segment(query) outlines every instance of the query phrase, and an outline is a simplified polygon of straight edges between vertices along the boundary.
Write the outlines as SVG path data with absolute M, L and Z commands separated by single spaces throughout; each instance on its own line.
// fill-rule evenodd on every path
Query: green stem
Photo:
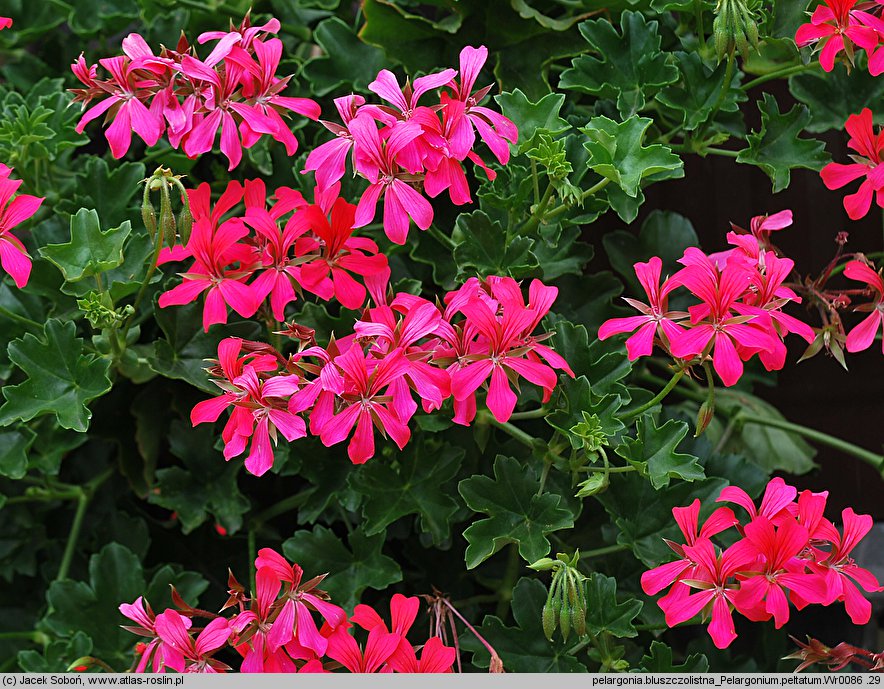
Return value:
M 644 404 L 633 410 L 628 410 L 625 414 L 619 417 L 624 421 L 630 420 L 639 416 L 648 410 L 653 408 L 658 404 L 669 394 L 679 381 L 685 374 L 685 369 L 679 369 L 672 377 L 663 389 L 653 398 Z
M 534 437 L 508 422 L 498 422 L 491 414 L 484 412 L 480 412 L 484 421 L 502 430 L 527 447 L 533 449 L 539 441 Z
M 841 439 L 813 429 L 779 419 L 752 415 L 738 412 L 740 421 L 753 424 L 775 428 L 794 433 L 825 446 L 841 451 L 864 461 L 880 472 L 884 473 L 884 456 L 875 453 Z
M 608 178 L 604 178 L 584 192 L 580 195 L 580 200 L 581 202 L 603 189 L 612 181 Z M 545 219 L 548 221 L 556 217 L 573 207 L 571 204 L 563 204 L 546 212 Z
M 542 418 L 550 411 L 542 407 L 537 409 L 520 412 L 515 412 L 511 415 L 510 420 L 526 420 Z
M 312 487 L 311 489 L 307 489 L 283 499 L 256 515 L 252 520 L 255 525 L 259 526 L 276 517 L 300 507 L 313 491 Z
M 157 268 L 157 263 L 163 242 L 161 234 L 158 229 L 155 239 L 155 245 L 151 260 L 146 274 L 133 303 L 133 312 L 125 322 L 122 327 L 122 340 L 126 343 L 126 337 L 148 286 Z
M 819 68 L 819 63 L 815 61 L 807 65 L 795 65 L 782 68 L 756 78 L 744 84 L 739 88 L 746 91 L 772 80 L 815 70 Z
M 51 640 L 45 633 L 35 631 L 21 632 L 0 632 L 0 640 L 23 640 L 30 641 L 36 644 L 44 646 L 48 645 Z
M 631 466 L 597 467 L 584 467 L 580 470 L 592 473 L 627 473 L 636 471 L 636 467 L 629 465 Z
M 453 241 L 450 237 L 446 235 L 434 225 L 431 225 L 427 231 L 430 236 L 431 236 L 448 249 L 452 250 L 457 247 L 457 243 Z
M 507 564 L 504 576 L 498 589 L 498 602 L 496 614 L 500 619 L 504 619 L 509 608 L 519 571 L 520 556 L 517 544 L 510 544 L 508 551 L 508 557 Z
M 88 507 L 89 500 L 84 492 L 78 498 L 77 506 L 69 535 L 55 581 L 59 581 L 64 580 L 67 576 L 70 568 L 84 517 Z
M 105 482 L 113 473 L 113 469 L 109 468 L 94 478 L 80 489 L 80 494 L 77 499 L 77 506 L 60 565 L 55 581 L 60 581 L 67 578 L 76 548 L 85 515 L 92 498 L 99 486 Z
M 535 230 L 546 218 L 546 210 L 551 200 L 555 190 L 552 184 L 549 184 L 539 202 L 536 206 L 535 211 L 526 223 L 521 227 L 520 234 L 526 234 Z
M 724 149 L 717 148 L 713 147 L 708 147 L 702 150 L 704 154 L 710 154 L 727 157 L 733 158 L 737 158 L 739 154 L 739 151 L 735 151 Z
M 705 54 L 707 49 L 705 36 L 705 32 L 703 18 L 703 0 L 695 0 L 694 4 L 695 8 L 695 16 L 697 24 L 696 28 L 701 54 Z
M 712 122 L 715 116 L 723 105 L 732 84 L 735 66 L 735 51 L 732 47 L 729 52 L 723 84 L 716 101 L 706 121 L 707 123 Z
M 36 329 L 39 333 L 43 331 L 43 325 L 31 319 L 13 312 L 1 306 L 0 307 L 0 314 L 11 320 L 21 324 L 30 328 Z
M 622 544 L 614 544 L 608 546 L 586 551 L 581 551 L 580 556 L 581 560 L 595 557 L 599 557 L 619 552 L 630 550 L 629 546 Z
M 552 459 L 548 456 L 544 458 L 544 465 L 541 473 L 539 486 L 535 496 L 540 497 L 543 493 L 544 487 L 549 475 L 550 470 L 552 465 Z

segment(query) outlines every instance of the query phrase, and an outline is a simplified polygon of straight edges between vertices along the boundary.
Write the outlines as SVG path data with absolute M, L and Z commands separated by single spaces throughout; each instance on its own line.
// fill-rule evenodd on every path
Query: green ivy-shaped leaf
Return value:
M 530 144 L 538 130 L 545 131 L 552 135 L 559 135 L 571 129 L 571 125 L 559 115 L 565 100 L 565 94 L 549 93 L 536 102 L 531 102 L 525 94 L 518 88 L 513 91 L 496 95 L 494 99 L 500 107 L 503 114 L 516 124 L 519 134 L 518 152 L 522 153 L 529 148 Z
M 685 130 L 692 131 L 707 122 L 715 107 L 723 88 L 726 74 L 726 62 L 722 61 L 714 68 L 708 67 L 698 53 L 676 52 L 675 56 L 681 76 L 679 82 L 667 87 L 657 94 L 656 100 L 679 113 Z M 738 103 L 746 100 L 745 94 L 739 87 L 739 73 L 732 75 L 731 83 L 717 110 L 721 112 L 737 112 L 739 108 Z
M 84 207 L 95 209 L 102 222 L 108 224 L 122 223 L 131 216 L 130 209 L 134 198 L 141 195 L 139 184 L 145 177 L 145 164 L 136 162 L 128 162 L 117 164 L 111 170 L 104 158 L 89 156 L 78 181 L 77 193 L 74 198 L 75 208 Z
M 854 69 L 849 75 L 842 71 L 833 79 L 829 75 L 805 74 L 793 76 L 789 80 L 789 90 L 797 100 L 808 106 L 811 118 L 810 122 L 805 126 L 806 132 L 819 133 L 831 130 L 842 130 L 849 116 L 875 104 L 884 102 L 884 79 L 870 75 L 866 69 Z M 877 124 L 884 122 L 884 110 L 879 109 L 874 113 Z
M 588 125 L 580 129 L 589 138 L 583 145 L 590 154 L 588 166 L 596 173 L 612 181 L 630 197 L 636 197 L 639 193 L 642 180 L 657 173 L 670 172 L 672 177 L 683 175 L 683 161 L 667 147 L 661 144 L 653 144 L 646 147 L 642 145 L 647 129 L 652 123 L 651 119 L 633 116 L 620 123 L 603 116 L 592 118 Z
M 310 59 L 303 67 L 303 74 L 310 83 L 315 96 L 323 96 L 344 85 L 358 91 L 365 90 L 369 83 L 373 81 L 380 70 L 388 66 L 383 50 L 361 41 L 347 24 L 337 17 L 331 17 L 318 24 L 313 34 L 314 42 L 322 48 L 324 55 Z
M 312 531 L 299 531 L 283 543 L 283 553 L 291 560 L 300 564 L 305 568 L 307 576 L 315 576 L 324 573 L 330 574 L 322 583 L 322 588 L 328 591 L 336 603 L 350 610 L 358 602 L 361 594 L 367 588 L 383 590 L 392 584 L 402 580 L 402 574 L 398 564 L 381 552 L 385 537 L 383 532 L 369 537 L 360 529 L 354 530 L 347 538 L 350 548 L 346 547 L 341 539 L 330 529 L 317 524 Z
M 533 241 L 529 238 L 522 236 L 507 241 L 506 232 L 499 222 L 493 220 L 482 211 L 458 215 L 452 238 L 456 244 L 453 254 L 462 278 L 474 274 L 483 275 L 508 275 L 517 279 L 525 277 L 535 272 L 539 266 L 537 259 L 532 252 Z
M 810 110 L 804 105 L 798 104 L 785 114 L 780 113 L 778 104 L 774 96 L 765 92 L 762 100 L 757 102 L 761 115 L 761 126 L 759 132 L 753 132 L 747 136 L 748 147 L 738 153 L 737 162 L 755 165 L 761 168 L 772 180 L 774 194 L 784 189 L 790 184 L 792 169 L 801 168 L 819 170 L 830 160 L 823 142 L 813 139 L 800 138 L 800 134 L 811 121 Z
M 619 638 L 634 638 L 638 633 L 634 626 L 633 621 L 639 614 L 643 606 L 641 601 L 631 598 L 621 603 L 617 602 L 617 580 L 597 572 L 593 572 L 585 583 L 586 587 L 587 613 L 586 623 L 589 634 L 597 635 L 607 633 Z
M 428 444 L 412 443 L 406 451 L 399 455 L 396 467 L 380 462 L 371 462 L 354 470 L 349 479 L 350 486 L 364 496 L 363 509 L 363 527 L 368 537 L 382 532 L 386 527 L 402 517 L 412 514 L 419 515 L 422 532 L 430 534 L 437 545 L 449 537 L 450 529 L 450 519 L 459 506 L 446 489 L 446 485 L 457 473 L 464 456 L 464 450 L 452 446 L 432 447 Z
M 641 294 L 640 287 L 633 267 L 636 262 L 647 262 L 651 256 L 659 256 L 663 262 L 663 276 L 672 275 L 680 266 L 675 262 L 681 258 L 686 248 L 690 246 L 697 246 L 699 242 L 697 235 L 690 220 L 675 212 L 654 210 L 648 216 L 642 224 L 638 236 L 626 230 L 619 230 L 605 234 L 603 238 L 603 244 L 612 267 L 632 286 L 631 294 Z
M 500 618 L 489 615 L 485 617 L 479 633 L 487 640 L 499 655 L 506 671 L 520 673 L 542 673 L 587 672 L 587 668 L 580 663 L 575 656 L 567 652 L 573 644 L 567 644 L 557 635 L 554 641 L 546 640 L 542 627 L 542 609 L 547 597 L 546 587 L 536 579 L 522 577 L 514 588 L 511 606 L 515 627 L 506 626 Z M 461 639 L 462 647 L 474 653 L 473 663 L 479 667 L 488 667 L 490 660 L 487 650 L 471 635 L 464 635 Z
M 119 613 L 118 606 L 123 602 L 129 603 L 143 595 L 158 612 L 170 604 L 169 585 L 174 584 L 184 598 L 193 605 L 209 584 L 193 572 L 179 572 L 167 565 L 156 572 L 148 585 L 138 556 L 127 548 L 117 543 L 110 543 L 89 559 L 89 582 L 67 580 L 53 581 L 46 595 L 50 611 L 44 621 L 47 627 L 61 638 L 71 637 L 81 631 L 92 639 L 94 654 L 106 662 L 124 668 L 131 662 L 131 651 L 138 639 L 119 627 L 126 620 Z
M 239 462 L 223 462 L 213 446 L 215 434 L 211 426 L 206 425 L 194 430 L 180 421 L 173 423 L 169 432 L 170 451 L 183 462 L 183 467 L 175 466 L 156 471 L 157 486 L 149 494 L 150 502 L 176 512 L 184 534 L 189 533 L 206 521 L 211 514 L 230 534 L 238 531 L 242 524 L 242 517 L 250 508 L 249 500 L 240 492 L 237 482 L 237 477 L 242 466 Z
M 581 54 L 572 61 L 572 67 L 561 75 L 558 87 L 616 100 L 618 109 L 622 117 L 631 116 L 643 109 L 647 99 L 659 88 L 678 81 L 678 70 L 669 62 L 668 55 L 660 50 L 661 41 L 657 21 L 647 21 L 641 13 L 626 11 L 621 16 L 621 30 L 619 34 L 612 23 L 606 19 L 588 20 L 579 25 L 580 32 L 598 56 Z
M 7 430 L 0 430 L 0 475 L 13 479 L 20 479 L 25 475 L 28 465 L 28 451 L 37 435 L 30 429 L 25 426 L 21 427 Z
M 573 526 L 573 514 L 562 506 L 562 497 L 551 493 L 538 493 L 539 479 L 514 458 L 498 455 L 494 463 L 494 477 L 475 475 L 460 482 L 458 488 L 467 505 L 474 511 L 489 516 L 472 524 L 464 533 L 468 545 L 465 556 L 467 567 L 473 569 L 508 543 L 517 543 L 521 557 L 531 563 L 548 554 L 551 547 L 546 534 Z
M 689 429 L 685 422 L 671 419 L 658 428 L 652 417 L 647 414 L 636 420 L 636 438 L 623 438 L 622 442 L 616 449 L 616 453 L 625 459 L 643 475 L 648 476 L 654 488 L 658 489 L 669 485 L 671 478 L 680 478 L 686 481 L 705 479 L 705 474 L 696 456 L 675 452 L 678 446 L 686 436 Z
M 2 391 L 6 401 L 0 409 L 0 426 L 5 426 L 16 420 L 27 421 L 41 414 L 54 414 L 62 427 L 81 432 L 87 431 L 91 413 L 86 404 L 110 390 L 111 383 L 108 377 L 109 361 L 86 352 L 81 338 L 76 337 L 75 323 L 51 319 L 45 325 L 41 339 L 30 333 L 9 343 L 8 357 L 28 376 L 27 380 L 17 385 L 5 385 Z
M 703 654 L 694 654 L 687 656 L 682 664 L 674 664 L 672 649 L 664 643 L 657 641 L 652 641 L 649 650 L 650 655 L 646 654 L 641 658 L 641 669 L 646 672 L 655 673 L 685 673 L 689 672 L 696 673 L 704 673 L 709 670 L 709 662 Z
M 82 208 L 70 219 L 71 240 L 64 244 L 50 244 L 40 249 L 40 254 L 58 267 L 67 282 L 74 282 L 91 277 L 121 265 L 124 259 L 122 250 L 124 241 L 131 231 L 130 221 L 125 221 L 118 227 L 101 231 L 98 213 L 94 210 Z
M 207 393 L 217 394 L 217 387 L 211 383 L 204 369 L 207 365 L 204 359 L 216 357 L 219 342 L 226 337 L 240 337 L 251 339 L 258 337 L 259 327 L 253 322 L 232 323 L 223 328 L 213 327 L 208 334 L 204 332 L 201 324 L 202 304 L 198 302 L 184 306 L 163 309 L 155 308 L 156 319 L 165 336 L 154 343 L 154 353 L 149 362 L 152 369 L 163 377 L 183 380 Z

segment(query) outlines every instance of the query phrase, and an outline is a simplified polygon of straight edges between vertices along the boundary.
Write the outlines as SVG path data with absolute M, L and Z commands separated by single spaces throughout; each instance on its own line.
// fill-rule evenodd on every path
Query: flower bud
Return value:
M 571 608 L 567 600 L 564 600 L 565 594 L 563 593 L 560 610 L 559 611 L 559 627 L 562 634 L 563 640 L 567 641 L 571 628 Z
M 552 601 L 548 599 L 544 605 L 542 611 L 542 626 L 544 634 L 547 640 L 551 641 L 554 630 L 555 632 L 557 614 Z
M 150 193 L 150 185 L 146 183 L 144 191 L 141 211 L 143 222 L 152 240 L 154 240 L 157 232 L 157 219 L 155 210 L 150 200 L 149 191 Z
M 169 192 L 167 186 L 163 186 L 161 192 L 161 199 L 159 223 L 159 227 L 162 239 L 170 248 L 175 244 L 177 228 L 174 215 L 172 211 Z
M 696 421 L 696 428 L 694 437 L 700 437 L 707 428 L 713 419 L 714 418 L 715 408 L 714 401 L 708 399 L 702 403 L 699 409 Z
M 193 228 L 193 217 L 190 213 L 190 203 L 185 201 L 178 214 L 178 236 L 182 244 L 186 246 L 190 239 L 190 233 Z

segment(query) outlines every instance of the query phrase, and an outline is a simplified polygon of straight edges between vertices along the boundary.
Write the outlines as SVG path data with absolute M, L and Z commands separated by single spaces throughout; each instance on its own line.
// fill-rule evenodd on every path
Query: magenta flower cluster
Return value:
M 383 196 L 383 225 L 388 238 L 396 244 L 405 244 L 411 218 L 422 231 L 428 229 L 433 219 L 432 205 L 412 187 L 418 183 L 431 199 L 446 191 L 454 205 L 472 202 L 463 164 L 467 159 L 480 166 L 492 180 L 495 174 L 473 150 L 477 132 L 501 164 L 507 164 L 510 154 L 509 143 L 517 143 L 518 132 L 514 123 L 502 115 L 478 104 L 488 95 L 491 85 L 474 91 L 475 82 L 488 57 L 487 48 L 466 46 L 460 53 L 460 72 L 450 69 L 418 78 L 402 86 L 390 71 L 382 70 L 368 88 L 388 104 L 367 104 L 363 96 L 351 95 L 334 100 L 342 123 L 321 122 L 337 137 L 313 150 L 306 160 L 305 171 L 315 171 L 318 188 L 323 192 L 344 176 L 349 157 L 354 172 L 370 181 L 357 206 L 356 228 L 374 221 L 378 201 Z M 438 102 L 430 106 L 418 105 L 422 95 L 446 86 L 438 95 Z
M 281 28 L 278 20 L 272 19 L 262 26 L 251 26 L 247 17 L 239 28 L 226 32 L 208 32 L 198 36 L 198 43 L 216 42 L 211 52 L 201 61 L 183 35 L 175 49 L 162 48 L 157 55 L 139 34 L 131 34 L 122 41 L 123 55 L 99 60 L 99 64 L 108 73 L 106 78 L 99 78 L 98 65 L 87 65 L 82 53 L 71 68 L 85 88 L 73 90 L 75 99 L 86 106 L 95 101 L 84 113 L 77 126 L 78 133 L 90 122 L 102 116 L 108 125 L 105 135 L 115 158 L 121 158 L 129 150 L 133 130 L 148 146 L 155 145 L 164 134 L 172 148 L 181 147 L 190 158 L 212 150 L 220 129 L 220 150 L 228 158 L 230 171 L 241 162 L 243 148 L 251 148 L 266 134 L 284 145 L 289 155 L 296 153 L 298 143 L 284 119 L 291 112 L 316 120 L 320 113 L 320 106 L 311 99 L 282 96 L 291 77 L 276 76 L 283 49 L 280 39 L 267 37 Z
M 419 611 L 419 598 L 395 594 L 390 603 L 390 625 L 370 606 L 360 603 L 349 618 L 344 610 L 330 601 L 329 595 L 319 588 L 326 574 L 303 581 L 303 569 L 270 548 L 258 550 L 254 594 L 250 598 L 231 573 L 228 579 L 229 597 L 219 614 L 189 606 L 173 591 L 173 602 L 177 606 L 156 614 L 142 597 L 119 606 L 120 612 L 134 624 L 123 628 L 147 640 L 137 644 L 134 671 L 161 673 L 168 669 L 189 673 L 223 673 L 234 669 L 216 654 L 230 648 L 230 656 L 240 658 L 239 671 L 246 673 L 323 673 L 342 668 L 353 673 L 395 672 L 400 673 L 450 673 L 456 654 L 455 649 L 445 645 L 440 637 L 433 636 L 415 647 L 407 638 Z M 353 634 L 359 628 L 368 633 L 364 645 L 359 644 Z M 314 615 L 321 617 L 321 626 L 317 626 Z
M 219 345 L 218 362 L 210 371 L 223 394 L 198 404 L 191 413 L 192 423 L 215 422 L 228 407 L 232 411 L 222 433 L 225 459 L 238 456 L 250 448 L 244 465 L 253 474 L 262 475 L 273 466 L 273 445 L 280 433 L 288 442 L 306 436 L 308 431 L 329 447 L 349 439 L 348 454 L 352 462 L 362 464 L 375 455 L 375 431 L 391 438 L 401 450 L 411 438 L 408 424 L 418 409 L 416 394 L 425 412 L 439 411 L 446 399 L 453 398 L 454 422 L 469 426 L 477 414 L 477 390 L 486 388 L 485 403 L 497 421 L 506 422 L 514 410 L 521 378 L 542 388 L 544 401 L 548 400 L 557 382 L 557 369 L 574 376 L 565 360 L 544 343 L 551 333 L 536 331 L 557 295 L 557 289 L 532 280 L 527 303 L 517 282 L 509 277 L 489 277 L 483 282 L 474 277 L 438 304 L 408 293 L 378 294 L 379 299 L 355 324 L 354 333 L 319 347 L 302 327 L 287 332 L 303 343 L 296 354 L 285 357 L 269 345 L 228 337 Z
M 736 637 L 732 609 L 754 622 L 773 619 L 777 629 L 789 620 L 790 603 L 800 610 L 810 604 L 830 605 L 842 601 L 852 621 L 858 625 L 867 624 L 871 615 L 871 604 L 857 588 L 871 592 L 884 591 L 873 574 L 855 564 L 850 554 L 872 527 L 873 519 L 868 515 L 857 515 L 850 507 L 842 511 L 843 528 L 840 532 L 824 515 L 828 493 L 799 492 L 778 477 L 769 482 L 758 508 L 743 489 L 733 486 L 725 488 L 716 501 L 736 504 L 746 510 L 748 521 L 740 521 L 728 507 L 717 508 L 701 526 L 699 522 L 700 500 L 695 500 L 689 507 L 676 507 L 672 511 L 685 543 L 666 542 L 679 558 L 643 573 L 641 581 L 645 594 L 654 595 L 670 586 L 669 590 L 658 602 L 670 627 L 685 622 L 699 614 L 709 621 L 708 631 L 717 648 L 727 648 Z M 732 528 L 737 530 L 740 539 L 722 551 L 710 539 Z

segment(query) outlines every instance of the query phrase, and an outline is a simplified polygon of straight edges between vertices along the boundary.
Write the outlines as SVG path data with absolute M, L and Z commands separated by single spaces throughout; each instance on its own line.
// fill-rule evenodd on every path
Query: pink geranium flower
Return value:
M 728 580 L 754 560 L 753 548 L 744 540 L 739 541 L 719 555 L 709 539 L 699 539 L 694 545 L 684 547 L 687 558 L 696 564 L 689 586 L 700 591 L 686 596 L 671 604 L 665 611 L 666 624 L 671 627 L 688 620 L 703 611 L 705 616 L 710 618 L 708 632 L 717 648 L 726 648 L 736 637 L 731 609 L 735 602 L 737 587 Z
M 44 198 L 25 194 L 15 196 L 23 181 L 9 179 L 11 169 L 0 163 L 0 265 L 13 279 L 18 288 L 26 287 L 31 269 L 31 260 L 24 245 L 18 238 L 11 234 L 11 230 L 34 215 L 42 204 Z
M 378 671 L 388 660 L 399 647 L 400 635 L 386 632 L 382 627 L 377 627 L 370 631 L 364 648 L 360 648 L 356 641 L 345 627 L 339 627 L 328 639 L 327 656 L 340 663 L 352 673 L 373 673 Z
M 884 331 L 884 279 L 879 272 L 875 272 L 872 267 L 860 261 L 853 260 L 847 263 L 843 274 L 848 278 L 866 283 L 875 296 L 871 303 L 859 307 L 855 310 L 870 311 L 869 315 L 848 333 L 846 347 L 849 352 L 856 352 L 864 350 L 873 344 L 876 334 L 880 330 Z M 884 343 L 882 343 L 882 352 L 884 352 Z
M 668 311 L 668 294 L 680 284 L 668 277 L 661 286 L 662 259 L 653 256 L 647 263 L 635 263 L 634 269 L 638 279 L 644 289 L 648 299 L 648 304 L 628 298 L 623 299 L 644 315 L 609 319 L 599 328 L 598 339 L 604 340 L 616 334 L 633 333 L 626 341 L 629 360 L 633 360 L 652 353 L 655 336 L 667 344 L 682 332 L 675 320 L 688 317 L 686 313 Z
M 743 361 L 758 352 L 772 349 L 771 335 L 757 325 L 749 322 L 755 317 L 748 315 L 733 315 L 732 310 L 749 285 L 749 271 L 738 262 L 730 262 L 721 270 L 700 251 L 692 247 L 687 250 L 681 261 L 686 267 L 673 276 L 701 300 L 701 304 L 691 307 L 691 324 L 689 329 L 671 335 L 670 351 L 674 357 L 689 359 L 698 356 L 711 356 L 714 368 L 726 386 L 734 385 L 743 374 Z
M 457 369 L 452 373 L 451 391 L 456 401 L 462 401 L 474 396 L 477 389 L 490 379 L 486 401 L 488 407 L 498 422 L 506 422 L 515 408 L 517 397 L 511 386 L 520 376 L 542 388 L 544 401 L 548 400 L 557 382 L 556 368 L 573 375 L 561 357 L 550 358 L 548 349 L 531 338 L 531 334 L 549 310 L 558 290 L 544 285 L 538 280 L 533 280 L 530 287 L 529 303 L 526 307 L 517 283 L 510 278 L 490 278 L 489 283 L 493 301 L 476 297 L 466 302 L 458 310 L 466 317 L 466 326 L 475 332 L 476 336 Z M 539 352 L 546 361 L 542 360 L 535 352 Z
M 865 49 L 870 55 L 878 44 L 878 36 L 873 28 L 864 25 L 854 8 L 857 4 L 857 0 L 824 0 L 824 4 L 818 6 L 811 17 L 811 22 L 803 25 L 796 31 L 795 40 L 799 47 L 815 44 L 820 53 L 819 59 L 824 71 L 831 72 L 834 66 L 835 58 L 842 52 L 847 51 L 848 57 L 853 55 L 853 44 Z
M 393 351 L 402 349 L 409 363 L 409 368 L 403 377 L 393 382 L 394 400 L 399 417 L 404 421 L 409 420 L 418 408 L 409 391 L 409 387 L 417 393 L 426 412 L 430 412 L 441 407 L 444 400 L 450 396 L 450 377 L 448 372 L 429 363 L 438 342 L 436 335 L 446 330 L 446 325 L 437 306 L 423 299 L 409 295 L 399 294 L 393 301 L 392 306 L 383 305 L 370 309 L 362 320 L 355 322 L 354 331 L 358 338 L 373 338 L 372 353 L 382 357 Z
M 324 445 L 331 446 L 346 439 L 355 425 L 356 429 L 348 446 L 348 455 L 354 464 L 362 464 L 375 455 L 374 427 L 384 435 L 389 435 L 401 450 L 410 439 L 410 430 L 395 410 L 395 404 L 390 389 L 391 384 L 406 373 L 409 368 L 409 362 L 401 350 L 395 350 L 381 360 L 367 358 L 361 348 L 354 344 L 345 353 L 338 356 L 323 369 L 322 377 L 327 381 L 325 395 L 334 394 L 337 398 L 340 410 L 321 425 L 320 437 Z M 316 405 L 322 410 L 320 402 Z
M 740 587 L 734 598 L 734 602 L 738 610 L 752 620 L 759 621 L 773 617 L 776 628 L 780 628 L 789 620 L 789 591 L 794 592 L 803 603 L 821 603 L 826 595 L 819 577 L 805 573 L 805 564 L 797 558 L 809 544 L 809 534 L 807 529 L 792 519 L 786 519 L 777 528 L 770 520 L 759 516 L 745 526 L 746 541 L 755 549 L 759 557 L 751 572 L 744 572 Z
M 457 653 L 455 649 L 444 645 L 440 638 L 433 636 L 425 643 L 421 651 L 421 658 L 417 659 L 414 647 L 407 643 L 401 644 L 388 661 L 390 667 L 397 673 L 446 673 L 451 672 Z
M 164 651 L 166 646 L 164 641 L 157 635 L 155 623 L 156 617 L 150 606 L 140 595 L 132 604 L 122 603 L 119 607 L 119 612 L 137 625 L 121 627 L 139 636 L 151 639 L 147 644 L 141 643 L 136 646 L 136 652 L 141 656 L 134 672 L 143 674 L 150 660 L 153 673 L 164 673 L 166 665 Z M 182 623 L 187 631 L 192 625 L 190 618 L 182 617 Z
M 212 658 L 212 654 L 225 645 L 233 632 L 225 618 L 215 618 L 201 631 L 195 640 L 191 637 L 184 617 L 174 610 L 167 610 L 156 617 L 156 632 L 164 644 L 164 664 L 178 672 L 197 673 L 212 673 L 225 672 L 231 669 L 225 664 Z
M 857 515 L 851 507 L 842 510 L 843 534 L 834 539 L 831 551 L 824 561 L 810 564 L 811 569 L 824 577 L 826 594 L 824 604 L 828 605 L 836 601 L 844 602 L 845 608 L 853 623 L 857 625 L 864 625 L 869 622 L 872 610 L 871 604 L 859 591 L 857 584 L 868 592 L 877 592 L 883 590 L 876 578 L 872 573 L 856 564 L 850 555 L 859 542 L 872 529 L 873 521 L 871 515 Z
M 386 139 L 382 139 L 375 120 L 366 114 L 361 114 L 350 122 L 349 129 L 357 146 L 356 159 L 356 169 L 367 178 L 370 184 L 360 199 L 356 212 L 355 227 L 362 227 L 374 221 L 378 199 L 384 196 L 384 230 L 390 240 L 398 244 L 405 244 L 411 219 L 422 230 L 428 229 L 433 219 L 433 209 L 429 202 L 407 182 L 408 173 L 402 171 L 396 159 L 398 154 L 412 141 L 423 133 L 421 128 L 413 123 L 400 123 L 390 128 Z
M 338 124 L 321 120 L 321 124 L 334 134 L 335 138 L 315 148 L 308 155 L 302 175 L 314 170 L 317 185 L 321 190 L 325 190 L 342 178 L 346 170 L 346 162 L 355 142 L 352 135 L 347 127 L 365 101 L 364 97 L 357 95 L 349 95 L 335 99 L 334 102 L 344 126 Z
M 479 47 L 465 46 L 460 53 L 460 83 L 453 80 L 450 84 L 456 98 L 465 104 L 465 117 L 458 122 L 459 131 L 452 136 L 455 154 L 461 160 L 465 158 L 474 141 L 474 128 L 501 164 L 507 164 L 510 154 L 508 142 L 514 144 L 518 141 L 518 130 L 512 121 L 500 114 L 479 104 L 486 96 L 490 90 L 490 86 L 474 92 L 473 88 L 481 70 L 487 60 L 488 50 L 484 45 Z
M 252 317 L 260 304 L 255 294 L 244 282 L 252 273 L 252 266 L 245 269 L 232 269 L 227 267 L 242 256 L 242 245 L 238 243 L 249 234 L 248 229 L 239 218 L 233 218 L 223 223 L 214 232 L 211 223 L 206 217 L 194 221 L 192 233 L 186 249 L 194 258 L 194 263 L 187 272 L 182 274 L 183 282 L 160 296 L 158 305 L 162 308 L 192 303 L 201 293 L 206 292 L 203 316 L 203 327 L 206 332 L 213 323 L 227 323 L 227 305 L 244 318 Z
M 826 187 L 831 190 L 838 189 L 854 181 L 865 177 L 857 192 L 844 198 L 844 207 L 851 219 L 856 220 L 865 216 L 870 209 L 873 197 L 879 206 L 884 208 L 884 165 L 881 164 L 884 153 L 884 130 L 874 131 L 872 110 L 866 108 L 859 114 L 851 115 L 844 126 L 851 137 L 847 145 L 859 155 L 853 157 L 855 162 L 850 164 L 830 163 L 823 168 L 820 174 Z
M 13 19 L 6 17 L 0 17 L 0 30 L 11 28 L 13 24 Z
M 124 55 L 100 60 L 98 61 L 111 75 L 106 92 L 109 96 L 86 111 L 76 126 L 76 131 L 81 134 L 88 123 L 102 115 L 113 120 L 105 134 L 114 158 L 121 158 L 128 150 L 131 144 L 131 135 L 134 130 L 149 147 L 156 144 L 165 129 L 163 118 L 156 110 L 149 110 L 141 100 L 151 97 L 150 87 L 156 84 L 142 78 L 138 73 L 138 65 Z M 79 61 L 74 66 L 73 72 L 80 78 L 84 73 Z M 94 87 L 90 76 L 88 82 L 81 78 L 87 86 Z
M 700 528 L 699 523 L 700 501 L 696 498 L 689 507 L 674 507 L 671 511 L 686 542 L 682 545 L 666 539 L 666 543 L 681 559 L 661 565 L 643 573 L 641 577 L 641 586 L 646 595 L 654 595 L 683 577 L 686 571 L 696 564 L 685 555 L 684 545 L 693 546 L 698 539 L 707 539 L 737 524 L 737 520 L 730 508 L 718 508 L 709 517 Z

